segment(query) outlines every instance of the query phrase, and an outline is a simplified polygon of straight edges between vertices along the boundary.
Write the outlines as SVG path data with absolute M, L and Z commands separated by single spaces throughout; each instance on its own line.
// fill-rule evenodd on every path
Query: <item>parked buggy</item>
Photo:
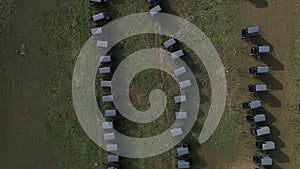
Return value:
M 271 150 L 275 149 L 275 143 L 272 141 L 256 141 L 256 148 L 260 150 L 266 151 L 267 150 Z
M 252 26 L 250 27 L 249 27 L 242 29 L 242 34 L 241 32 L 242 36 L 242 39 L 244 39 L 258 34 L 259 32 L 259 26 Z
M 266 54 L 271 52 L 270 46 L 268 45 L 265 45 L 261 46 L 255 46 L 251 47 L 251 54 L 252 56 L 262 54 Z
M 248 87 L 249 92 L 254 93 L 259 92 L 263 92 L 267 91 L 267 85 L 265 84 L 259 84 L 253 85 L 255 84 L 249 84 Z
M 253 100 L 255 101 L 247 102 L 242 103 L 243 110 L 244 109 L 250 109 L 251 110 L 256 109 L 261 107 L 261 101 L 259 100 Z
M 266 117 L 265 114 L 258 114 L 256 115 L 248 115 L 246 116 L 246 120 L 250 123 L 257 123 L 266 121 Z
M 269 156 L 265 156 L 253 155 L 253 162 L 258 165 L 267 166 L 273 165 L 272 164 L 272 160 Z
M 261 127 L 254 127 L 250 129 L 251 133 L 255 136 L 257 137 L 265 135 L 270 134 L 270 128 L 268 126 L 265 126 Z
M 267 66 L 256 66 L 258 67 L 253 66 L 251 67 L 249 67 L 249 72 L 251 75 L 264 74 L 269 72 L 269 67 Z

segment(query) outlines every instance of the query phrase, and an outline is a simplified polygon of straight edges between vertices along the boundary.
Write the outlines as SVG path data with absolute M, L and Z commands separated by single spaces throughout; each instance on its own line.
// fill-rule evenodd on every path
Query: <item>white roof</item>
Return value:
M 111 87 L 112 86 L 112 82 L 110 81 L 100 81 L 100 86 L 103 87 Z
M 268 73 L 269 71 L 269 67 L 267 66 L 260 66 L 258 67 L 257 68 L 257 73 Z
M 179 103 L 184 102 L 188 99 L 186 99 L 186 95 L 182 95 L 178 96 L 176 96 L 175 95 L 174 100 L 176 104 Z
M 90 0 L 90 2 L 94 2 L 101 3 L 103 1 L 99 0 Z
M 177 155 L 180 156 L 184 155 L 189 154 L 189 151 L 187 147 L 178 147 L 177 149 L 176 147 L 177 153 Z
M 191 86 L 191 81 L 190 80 L 187 80 L 179 82 L 180 89 L 181 89 Z
M 109 152 L 116 151 L 118 150 L 118 148 L 117 144 L 110 144 L 106 145 L 106 151 L 111 151 Z
M 115 134 L 113 133 L 107 133 L 103 134 L 103 136 L 105 141 L 114 140 L 115 138 Z
M 264 157 L 262 157 L 261 160 L 261 165 L 265 166 L 266 165 L 272 165 L 272 159 L 270 157 L 266 156 Z
M 262 144 L 262 150 L 270 150 L 275 149 L 275 143 L 272 141 L 264 141 L 266 142 Z
M 119 156 L 117 155 L 108 155 L 107 158 L 108 162 L 111 162 L 109 163 L 114 162 L 118 162 L 119 160 Z
M 182 129 L 180 128 L 172 128 L 174 129 L 170 129 L 171 135 L 173 137 L 179 136 L 183 134 L 182 131 Z
M 259 100 L 253 100 L 255 101 L 251 101 L 249 105 L 250 105 L 250 109 L 253 109 L 261 107 L 261 101 Z
M 176 121 L 178 119 L 186 119 L 187 117 L 187 112 L 175 112 L 175 117 Z
M 182 67 L 181 67 L 175 70 L 174 72 L 175 76 L 178 76 L 183 74 L 187 71 L 186 70 L 184 66 Z
M 256 92 L 267 91 L 267 85 L 263 84 L 259 84 L 261 85 L 255 85 Z
M 266 116 L 263 114 L 258 114 L 254 116 L 254 122 L 261 122 L 266 121 Z
M 162 10 L 160 6 L 158 5 L 154 7 L 155 8 L 150 9 L 150 15 L 153 16 L 157 13 L 161 11 Z
M 258 52 L 261 53 L 266 53 L 270 52 L 270 46 L 266 45 L 264 46 L 259 46 L 258 48 Z
M 102 101 L 105 102 L 112 102 L 113 100 L 113 95 L 108 95 L 106 96 L 102 96 Z
M 253 27 L 248 27 L 247 30 L 248 34 L 252 34 L 260 32 L 259 31 L 259 27 L 257 26 L 251 26 Z
M 102 74 L 109 74 L 110 72 L 110 67 L 101 67 L 103 68 L 99 68 L 99 73 Z
M 270 128 L 267 126 L 263 126 L 265 127 L 260 127 L 256 130 L 257 136 L 262 136 L 263 135 L 270 134 Z
M 172 38 L 163 43 L 164 48 L 166 49 L 175 44 L 176 42 L 174 38 Z
M 111 62 L 111 56 L 100 56 L 100 63 L 107 63 Z
M 99 48 L 107 48 L 108 46 L 108 41 L 105 41 L 97 40 L 97 42 L 96 46 Z
M 102 122 L 102 128 L 105 129 L 113 129 L 113 122 Z
M 100 13 L 98 14 L 97 14 L 92 17 L 95 23 L 96 22 L 100 20 L 104 19 L 104 13 Z
M 174 59 L 184 56 L 184 54 L 183 50 L 178 50 L 178 51 L 171 53 L 171 58 Z
M 97 35 L 102 34 L 102 28 L 100 27 L 98 28 L 92 28 L 91 31 L 91 35 Z
M 111 117 L 116 116 L 116 110 L 114 109 L 110 110 L 105 110 L 105 116 L 107 117 Z
M 190 168 L 190 163 L 183 160 L 178 160 L 178 168 L 183 169 Z
M 109 167 L 106 169 L 118 169 L 114 167 L 113 167 Z

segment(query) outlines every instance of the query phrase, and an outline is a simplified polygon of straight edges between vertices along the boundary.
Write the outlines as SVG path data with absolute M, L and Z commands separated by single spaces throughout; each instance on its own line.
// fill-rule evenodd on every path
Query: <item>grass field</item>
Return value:
M 275 164 L 272 168 L 278 169 L 293 168 L 300 168 L 300 137 L 299 128 L 300 118 L 295 105 L 299 104 L 300 79 L 299 75 L 300 55 L 299 29 L 300 23 L 298 19 L 300 15 L 299 10 L 295 8 L 296 0 L 269 1 L 267 8 L 257 8 L 255 1 L 213 0 L 203 0 L 199 1 L 189 0 L 168 0 L 160 2 L 166 12 L 185 18 L 200 28 L 210 39 L 215 46 L 225 66 L 228 86 L 227 103 L 226 109 L 222 120 L 213 136 L 205 143 L 201 145 L 197 142 L 199 131 L 205 120 L 210 104 L 210 85 L 206 71 L 200 60 L 184 44 L 179 44 L 175 49 L 184 49 L 187 53 L 183 60 L 187 63 L 194 73 L 200 90 L 201 102 L 198 118 L 191 132 L 182 142 L 189 143 L 192 149 L 190 158 L 193 168 L 223 169 L 254 168 L 251 159 L 251 155 L 256 152 L 254 148 L 255 139 L 249 134 L 249 126 L 245 120 L 245 113 L 241 108 L 240 104 L 244 101 L 260 97 L 264 102 L 272 132 L 270 136 L 278 145 L 276 151 L 270 153 L 274 159 Z M 1 142 L 0 168 L 59 168 L 63 169 L 74 168 L 105 168 L 106 162 L 106 152 L 94 144 L 83 131 L 77 120 L 72 103 L 71 83 L 74 64 L 81 48 L 89 36 L 89 29 L 95 26 L 90 17 L 100 11 L 106 13 L 114 19 L 134 13 L 148 11 L 150 7 L 144 0 L 132 1 L 121 1 L 111 0 L 107 4 L 95 8 L 89 6 L 88 1 L 75 0 L 38 2 L 33 0 L 28 3 L 17 1 L 15 8 L 13 1 L 9 3 L 1 2 L 5 7 L 1 9 L 1 14 L 5 19 L 0 22 L 1 36 L 0 79 L 2 84 L 0 108 L 5 111 L 1 112 L 4 121 L 0 123 Z M 148 124 L 135 124 L 121 117 L 115 120 L 121 133 L 137 137 L 146 137 L 160 133 L 170 126 L 174 118 L 173 113 L 179 108 L 173 105 L 173 96 L 178 94 L 179 90 L 172 78 L 162 72 L 155 70 L 142 71 L 131 83 L 130 97 L 135 107 L 140 110 L 145 110 L 149 108 L 148 96 L 150 91 L 157 88 L 162 89 L 166 94 L 169 101 L 167 108 L 163 115 L 155 121 Z M 240 40 L 240 28 L 253 24 L 259 24 L 262 29 L 262 37 L 275 48 L 274 56 L 264 59 L 257 60 L 248 56 L 249 44 Z M 136 51 L 146 48 L 157 47 L 169 37 L 147 34 L 128 38 L 117 45 L 111 51 L 116 66 L 127 56 Z M 173 149 L 158 156 L 144 159 L 136 159 L 122 158 L 120 165 L 124 168 L 133 168 L 150 169 L 154 168 L 169 169 L 176 168 L 175 150 Z M 265 82 L 273 86 L 267 98 L 259 96 L 252 96 L 245 90 L 250 82 L 255 83 Z M 266 79 L 249 77 L 247 70 L 248 66 L 266 64 L 272 66 L 271 76 Z M 101 111 L 112 106 L 101 103 L 99 97 L 104 94 L 108 94 L 110 90 L 103 90 L 97 87 L 97 94 Z M 21 44 L 25 44 L 26 56 L 20 56 Z M 17 134 L 22 142 L 12 142 Z M 267 103 L 271 98 L 277 105 Z M 285 68 L 282 70 L 275 70 L 276 66 Z M 99 76 L 96 82 L 107 77 Z M 37 7 L 28 6 L 37 2 Z M 20 30 L 14 25 L 23 26 Z M 270 18 L 266 22 L 263 18 Z M 5 96 L 12 96 L 8 100 Z M 40 154 L 46 154 L 45 158 Z

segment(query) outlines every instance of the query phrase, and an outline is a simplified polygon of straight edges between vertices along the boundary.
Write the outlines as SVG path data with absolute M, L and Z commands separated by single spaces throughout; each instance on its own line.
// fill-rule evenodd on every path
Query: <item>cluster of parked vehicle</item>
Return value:
M 258 165 L 263 166 L 272 166 L 272 158 L 266 152 L 275 149 L 275 143 L 271 140 L 262 138 L 266 135 L 271 133 L 270 127 L 263 123 L 267 121 L 266 115 L 259 109 L 263 106 L 260 100 L 252 100 L 254 101 L 246 102 L 242 103 L 242 107 L 248 111 L 246 118 L 247 121 L 252 124 L 250 131 L 252 135 L 256 137 L 256 141 L 255 145 L 256 149 L 262 151 L 261 155 L 253 155 L 253 162 Z M 263 55 L 271 52 L 269 45 L 253 45 L 251 48 L 250 53 L 255 56 L 259 55 Z M 259 26 L 252 26 L 247 28 L 242 29 L 242 39 L 251 38 L 255 38 L 259 33 Z M 249 69 L 249 73 L 253 76 L 259 76 L 260 74 L 264 74 L 269 73 L 269 66 L 250 66 Z M 249 92 L 253 93 L 262 92 L 267 92 L 267 84 L 249 84 L 248 87 Z

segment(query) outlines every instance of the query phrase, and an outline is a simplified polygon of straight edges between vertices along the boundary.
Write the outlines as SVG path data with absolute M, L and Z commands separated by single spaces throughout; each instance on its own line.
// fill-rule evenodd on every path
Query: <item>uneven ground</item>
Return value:
M 271 168 L 300 168 L 300 116 L 296 106 L 299 102 L 300 80 L 299 72 L 300 60 L 300 21 L 299 2 L 295 0 L 260 1 L 256 0 L 242 1 L 191 1 L 169 0 L 161 2 L 166 12 L 178 15 L 187 19 L 202 29 L 215 45 L 224 63 L 227 72 L 228 90 L 228 100 L 226 112 L 217 130 L 210 140 L 202 145 L 197 144 L 198 132 L 205 119 L 209 104 L 209 84 L 207 80 L 207 75 L 204 68 L 190 51 L 184 59 L 193 70 L 201 88 L 202 107 L 200 111 L 199 119 L 189 136 L 183 141 L 191 143 L 192 149 L 192 168 L 220 169 L 237 168 L 249 169 L 254 167 L 251 161 L 251 155 L 255 153 L 254 144 L 255 140 L 249 133 L 250 125 L 245 122 L 245 112 L 241 110 L 240 105 L 243 101 L 258 98 L 263 99 L 269 125 L 273 133 L 268 137 L 276 142 L 278 148 L 270 153 L 275 160 L 275 165 Z M 16 0 L 15 7 L 13 1 L 1 1 L 1 25 L 0 44 L 1 48 L 0 59 L 0 108 L 1 112 L 0 133 L 0 168 L 6 169 L 15 168 L 105 168 L 100 159 L 105 159 L 106 153 L 93 144 L 84 133 L 77 121 L 72 107 L 71 86 L 72 69 L 77 55 L 84 42 L 88 37 L 89 28 L 95 25 L 89 22 L 90 14 L 94 14 L 98 11 L 106 11 L 113 19 L 136 12 L 147 11 L 149 7 L 143 0 L 138 1 L 112 2 L 105 7 L 90 8 L 87 2 L 77 0 L 73 1 L 44 1 L 30 0 L 25 2 Z M 148 91 L 158 86 L 166 91 L 170 100 L 177 91 L 177 87 L 164 87 L 174 81 L 158 71 L 147 71 L 141 73 L 132 83 L 132 100 L 137 108 L 144 110 L 149 106 L 147 102 Z M 119 58 L 118 63 L 129 54 L 140 49 L 159 45 L 166 37 L 150 35 L 143 35 L 128 39 L 111 52 Z M 122 159 L 123 168 L 162 168 L 166 169 L 175 168 L 175 152 L 173 150 L 156 157 L 144 159 Z M 138 125 L 139 130 L 133 130 L 138 127 L 124 119 L 120 119 L 129 130 L 121 131 L 127 134 L 138 136 L 155 134 L 165 129 L 172 122 L 173 106 L 171 103 L 163 116 L 153 123 L 156 127 L 150 125 Z M 252 43 L 270 44 L 274 49 L 273 54 L 257 59 L 249 56 L 249 49 Z M 260 25 L 262 31 L 261 36 L 249 42 L 240 40 L 240 28 L 255 24 Z M 270 75 L 253 79 L 248 74 L 248 66 L 266 64 L 273 68 Z M 263 82 L 270 86 L 269 92 L 263 95 L 252 96 L 246 91 L 248 83 Z M 141 78 L 144 84 L 137 85 Z M 151 83 L 153 78 L 158 79 L 157 82 Z M 96 90 L 101 94 L 108 91 Z M 20 54 L 24 49 L 25 55 Z M 185 47 L 179 44 L 178 48 Z

